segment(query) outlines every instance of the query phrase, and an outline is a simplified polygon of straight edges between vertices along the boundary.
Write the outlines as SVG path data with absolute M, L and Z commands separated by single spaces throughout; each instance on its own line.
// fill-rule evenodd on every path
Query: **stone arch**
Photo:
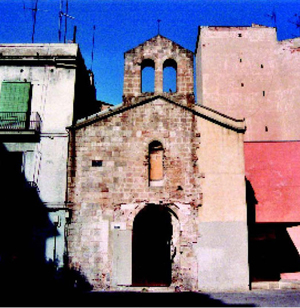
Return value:
M 164 203 L 159 200 L 154 200 L 151 203 L 147 202 L 121 204 L 115 207 L 114 214 L 114 224 L 120 226 L 132 234 L 134 219 L 146 206 L 155 204 L 166 208 L 166 210 L 170 213 L 172 228 L 173 230 L 170 244 L 171 268 L 171 283 L 170 287 L 174 287 L 178 286 L 184 290 L 197 290 L 198 282 L 198 260 L 196 254 L 198 235 L 198 227 L 197 223 L 198 209 L 190 204 L 188 203 L 174 202 Z M 127 253 L 131 255 L 131 251 Z
M 171 283 L 171 267 L 170 244 L 173 231 L 172 229 L 171 214 L 163 204 L 148 204 L 134 217 L 132 236 L 132 283 L 136 286 L 169 286 Z
M 160 286 L 170 286 L 176 280 L 175 277 L 180 277 L 180 258 L 179 253 L 180 231 L 180 224 L 178 216 L 172 207 L 172 204 L 153 203 L 153 204 L 146 203 L 137 207 L 133 218 L 132 225 L 133 240 L 132 247 L 132 258 L 133 262 L 132 266 L 133 270 L 133 285 Z M 154 224 L 152 221 L 154 218 L 153 213 L 156 215 L 158 209 L 168 217 L 162 222 L 166 224 L 169 229 L 166 239 L 166 234 L 159 234 L 160 240 L 154 245 L 158 249 L 153 248 L 153 241 L 152 244 L 148 242 L 149 240 L 145 234 L 142 242 L 136 244 L 136 232 L 138 232 L 137 221 L 140 217 L 144 216 L 144 220 L 139 224 L 145 227 L 150 226 L 161 231 L 161 224 L 158 216 Z M 159 256 L 161 263 L 153 260 L 153 264 L 147 264 L 154 276 L 156 266 L 159 272 L 158 282 L 151 276 L 149 281 L 143 275 L 143 274 L 147 276 L 148 273 L 144 273 L 142 264 L 138 261 L 139 253 L 135 251 L 138 244 L 144 244 L 144 247 L 139 249 L 147 249 L 146 254 L 144 250 L 142 255 L 148 255 L 146 262 L 151 263 L 151 249 L 155 250 L 153 254 Z M 161 249 L 168 249 L 168 254 L 167 259 L 163 260 L 166 256 L 164 251 Z M 155 239 L 155 230 L 150 230 L 151 234 Z M 147 215 L 149 215 L 151 220 L 147 222 Z M 169 241 L 164 243 L 162 248 L 162 240 Z M 154 211 L 151 216 L 151 208 Z M 150 245 L 150 251 L 148 246 L 146 245 Z

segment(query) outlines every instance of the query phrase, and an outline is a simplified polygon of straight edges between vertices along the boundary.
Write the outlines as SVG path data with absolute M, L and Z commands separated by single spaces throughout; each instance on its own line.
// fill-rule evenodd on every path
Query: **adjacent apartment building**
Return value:
M 300 246 L 300 198 L 299 162 L 300 154 L 300 127 L 299 122 L 300 108 L 300 74 L 298 68 L 300 64 L 300 38 L 281 41 L 277 40 L 276 28 L 272 28 L 253 24 L 252 27 L 200 27 L 196 48 L 198 104 L 212 108 L 233 117 L 245 118 L 246 128 L 244 147 L 245 159 L 245 172 L 247 188 L 248 223 L 249 227 L 249 257 L 251 277 L 251 281 L 278 281 L 284 285 L 285 281 L 296 280 L 300 278 L 299 250 Z
M 45 261 L 50 262 L 62 267 L 66 251 L 65 242 L 65 224 L 69 216 L 69 210 L 66 204 L 68 146 L 69 142 L 67 127 L 73 124 L 76 117 L 80 117 L 97 110 L 92 110 L 95 102 L 95 90 L 91 77 L 85 66 L 77 44 L 1 44 L 0 49 L 0 145 L 2 212 L 0 261 L 3 268 L 7 268 L 11 264 L 29 268 Z

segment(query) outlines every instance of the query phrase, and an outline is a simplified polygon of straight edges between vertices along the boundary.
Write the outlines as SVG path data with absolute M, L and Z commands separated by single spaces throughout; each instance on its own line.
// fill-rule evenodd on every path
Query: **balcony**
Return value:
M 39 113 L 35 112 L 27 113 L 29 112 L 0 112 L 0 139 L 3 141 L 36 141 L 36 139 L 39 139 L 41 127 L 42 122 Z

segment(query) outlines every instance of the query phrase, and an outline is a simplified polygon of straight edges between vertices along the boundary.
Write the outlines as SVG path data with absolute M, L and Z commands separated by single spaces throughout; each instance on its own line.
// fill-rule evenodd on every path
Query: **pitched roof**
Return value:
M 194 53 L 193 52 L 185 48 L 173 41 L 159 34 L 149 39 L 144 42 L 133 48 L 132 48 L 124 53 L 124 54 L 133 52 L 134 50 L 139 48 L 143 46 L 153 42 L 153 43 L 159 38 L 167 42 L 172 44 L 173 45 L 177 46 L 178 49 L 181 49 L 186 50 L 192 53 Z
M 73 126 L 69 127 L 69 129 L 79 129 L 115 115 L 140 106 L 151 102 L 158 99 L 162 99 L 170 103 L 189 111 L 198 116 L 219 125 L 224 127 L 235 131 L 244 133 L 246 129 L 245 123 L 245 119 L 235 119 L 225 115 L 207 107 L 196 105 L 189 107 L 183 104 L 170 99 L 170 98 L 163 95 L 154 95 L 143 99 L 129 105 L 120 104 L 105 110 L 84 118 L 78 120 Z

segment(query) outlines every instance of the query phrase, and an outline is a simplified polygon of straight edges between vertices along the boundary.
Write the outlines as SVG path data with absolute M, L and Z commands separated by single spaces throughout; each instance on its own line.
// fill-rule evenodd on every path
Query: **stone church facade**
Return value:
M 197 105 L 194 100 L 193 53 L 164 37 L 159 35 L 125 53 L 124 93 L 123 103 L 80 120 L 70 127 L 70 142 L 68 180 L 68 205 L 73 215 L 68 230 L 68 252 L 70 266 L 81 272 L 96 290 L 131 290 L 163 287 L 172 290 L 214 290 L 249 289 L 247 219 L 243 146 L 245 121 L 231 118 L 209 108 Z M 164 68 L 169 66 L 176 70 L 176 92 L 168 93 L 163 91 Z M 142 70 L 149 66 L 155 70 L 154 92 L 142 93 Z

